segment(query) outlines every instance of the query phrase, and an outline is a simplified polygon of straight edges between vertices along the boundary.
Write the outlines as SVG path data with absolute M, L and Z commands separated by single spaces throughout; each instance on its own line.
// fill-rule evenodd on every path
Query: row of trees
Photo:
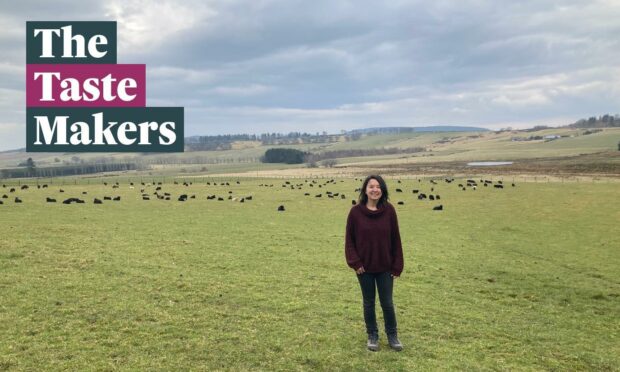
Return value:
M 339 158 L 351 157 L 372 156 L 395 154 L 408 154 L 426 151 L 421 147 L 412 147 L 410 148 L 390 148 L 368 149 L 355 149 L 328 151 L 316 153 L 303 152 L 299 150 L 287 148 L 276 148 L 267 150 L 261 160 L 263 163 L 279 163 L 296 164 L 307 163 L 316 166 L 317 162 L 322 161 L 323 165 L 330 167 L 335 165 L 336 161 L 327 161 Z
M 333 134 L 328 134 L 325 132 L 312 134 L 305 132 L 273 133 L 264 133 L 259 135 L 251 134 L 220 135 L 212 136 L 200 136 L 187 138 L 185 142 L 186 151 L 211 151 L 228 150 L 232 149 L 232 143 L 238 141 L 254 141 L 261 142 L 262 145 L 284 145 L 305 144 L 332 143 L 342 141 L 354 141 L 358 140 L 362 137 L 362 133 L 352 133 L 346 132 L 337 135 Z
M 597 117 L 591 117 L 587 119 L 581 119 L 574 123 L 568 126 L 574 128 L 593 128 L 616 127 L 620 127 L 620 115 L 616 114 L 614 115 L 607 114 Z
M 131 163 L 120 163 L 98 164 L 82 164 L 46 167 L 39 168 L 34 165 L 33 161 L 30 166 L 19 168 L 0 169 L 0 178 L 15 178 L 38 177 L 50 177 L 71 176 L 88 174 L 106 172 L 113 172 L 133 170 L 140 170 L 144 168 L 139 165 L 141 164 Z

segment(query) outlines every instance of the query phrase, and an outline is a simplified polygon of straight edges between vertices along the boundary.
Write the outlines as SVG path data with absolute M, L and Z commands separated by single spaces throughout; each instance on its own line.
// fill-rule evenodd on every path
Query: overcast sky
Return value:
M 117 20 L 118 24 L 118 63 L 146 63 L 148 106 L 185 106 L 185 135 L 304 131 L 337 133 L 341 130 L 379 126 L 467 125 L 491 128 L 568 124 L 582 117 L 620 112 L 620 0 L 548 1 L 466 1 L 295 1 L 228 0 L 200 1 L 93 0 L 15 1 L 0 0 L 0 150 L 25 147 L 25 21 Z

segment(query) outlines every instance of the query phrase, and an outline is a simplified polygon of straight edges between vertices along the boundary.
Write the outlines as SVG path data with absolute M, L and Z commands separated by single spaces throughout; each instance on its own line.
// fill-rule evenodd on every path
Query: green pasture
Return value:
M 117 189 L 95 182 L 15 191 L 0 187 L 0 193 L 9 195 L 0 209 L 0 370 L 374 370 L 397 371 L 426 370 L 617 370 L 620 363 L 620 190 L 615 183 L 521 183 L 501 189 L 480 186 L 463 192 L 457 183 L 432 185 L 426 180 L 388 180 L 392 201 L 397 208 L 405 254 L 405 271 L 395 285 L 394 298 L 404 352 L 391 352 L 382 332 L 379 353 L 366 351 L 360 290 L 354 274 L 343 261 L 345 220 L 360 181 L 317 179 L 313 188 L 301 179 L 218 179 L 216 184 L 173 185 L 168 178 L 161 191 L 171 193 L 172 201 L 154 199 L 156 185 L 129 185 L 123 181 Z M 412 190 L 441 195 L 440 201 L 418 201 Z M 93 197 L 120 196 L 122 201 L 93 205 Z M 83 198 L 86 203 L 65 205 L 60 202 L 69 197 Z M 285 182 L 304 184 L 301 190 L 281 186 Z M 347 195 L 345 199 L 326 197 L 326 191 Z M 182 193 L 197 196 L 184 202 L 175 200 Z M 253 196 L 243 203 L 226 199 L 229 195 L 235 198 Z M 140 188 L 152 196 L 150 201 L 142 201 Z M 206 200 L 207 195 L 222 196 L 224 201 Z M 56 204 L 45 203 L 46 196 L 58 199 Z M 431 211 L 440 202 L 446 210 Z M 276 212 L 278 205 L 285 205 L 286 212 Z M 15 195 L 24 201 L 14 204 Z
M 210 174 L 252 171 L 257 169 L 294 168 L 300 166 L 283 164 L 267 165 L 256 161 L 270 148 L 291 148 L 314 153 L 321 153 L 326 151 L 379 149 L 384 148 L 406 148 L 421 147 L 429 150 L 422 153 L 337 158 L 338 164 L 373 166 L 384 164 L 396 164 L 465 161 L 504 160 L 512 161 L 523 159 L 567 157 L 613 151 L 617 151 L 620 140 L 620 128 L 605 128 L 600 132 L 584 135 L 585 129 L 554 128 L 531 132 L 418 132 L 395 134 L 369 135 L 355 141 L 345 141 L 343 136 L 339 142 L 312 144 L 282 145 L 270 145 L 220 151 L 200 151 L 168 154 L 102 153 L 38 153 L 8 152 L 0 153 L 0 168 L 12 168 L 32 157 L 38 167 L 59 166 L 65 161 L 76 165 L 74 156 L 79 158 L 78 163 L 82 161 L 89 163 L 108 162 L 112 159 L 117 162 L 141 162 L 152 165 L 154 169 L 142 173 L 165 175 L 171 174 L 183 167 L 188 173 L 197 172 Z M 512 137 L 545 136 L 548 135 L 561 135 L 570 136 L 550 141 L 541 140 L 531 141 L 512 141 Z M 446 138 L 450 142 L 438 143 Z M 172 167 L 172 171 L 164 170 Z

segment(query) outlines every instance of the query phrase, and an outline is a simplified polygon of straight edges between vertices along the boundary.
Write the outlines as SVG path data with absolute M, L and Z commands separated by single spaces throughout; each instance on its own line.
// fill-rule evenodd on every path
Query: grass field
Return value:
M 348 179 L 310 188 L 303 180 L 290 180 L 304 185 L 301 190 L 282 187 L 282 179 L 230 180 L 230 186 L 195 184 L 188 186 L 164 184 L 162 192 L 171 192 L 172 200 L 141 200 L 139 186 L 68 185 L 46 189 L 0 190 L 9 197 L 0 208 L 0 370 L 510 370 L 617 370 L 620 363 L 620 249 L 620 190 L 615 183 L 522 183 L 501 190 L 488 187 L 462 191 L 455 184 L 438 183 L 433 194 L 441 194 L 442 213 L 430 210 L 437 202 L 415 200 L 411 191 L 414 187 L 430 193 L 429 182 L 389 180 L 391 199 L 398 211 L 405 256 L 405 271 L 395 285 L 394 298 L 404 352 L 391 352 L 382 333 L 379 353 L 366 352 L 360 290 L 354 275 L 344 262 L 344 223 L 359 181 Z M 205 200 L 213 194 L 226 198 L 253 195 L 253 200 L 244 202 Z M 93 205 L 92 199 L 120 195 L 122 201 Z M 59 202 L 68 197 L 82 197 L 87 203 L 66 205 Z M 327 199 L 325 191 L 346 193 L 346 199 Z M 175 200 L 181 192 L 197 197 L 181 203 Z M 55 197 L 59 203 L 45 204 L 46 196 Z M 20 205 L 12 201 L 16 195 L 24 200 Z M 145 192 L 153 194 L 155 186 L 148 186 Z M 282 203 L 287 211 L 275 211 Z

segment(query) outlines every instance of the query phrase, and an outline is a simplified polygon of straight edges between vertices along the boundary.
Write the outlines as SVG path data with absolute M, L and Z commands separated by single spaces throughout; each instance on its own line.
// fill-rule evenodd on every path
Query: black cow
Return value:
M 120 201 L 121 200 L 121 196 L 117 196 L 113 198 L 113 201 Z
M 434 195 L 430 194 L 432 195 L 429 195 L 428 199 L 429 197 L 429 200 L 435 200 L 435 199 Z
M 285 211 L 285 209 L 284 205 L 280 205 L 277 209 L 277 211 Z
M 55 203 L 56 201 L 57 200 L 49 197 L 46 197 L 46 202 L 51 203 Z
M 443 210 L 443 205 L 439 205 L 434 207 L 433 206 L 433 210 Z
M 102 200 L 95 198 L 94 199 L 94 204 L 103 204 Z
M 503 185 L 501 184 L 495 184 L 494 187 L 496 188 L 503 189 Z
M 400 205 L 404 205 L 404 202 L 402 201 L 398 201 L 397 204 Z
M 15 203 L 21 203 L 23 202 L 19 197 L 15 197 Z

